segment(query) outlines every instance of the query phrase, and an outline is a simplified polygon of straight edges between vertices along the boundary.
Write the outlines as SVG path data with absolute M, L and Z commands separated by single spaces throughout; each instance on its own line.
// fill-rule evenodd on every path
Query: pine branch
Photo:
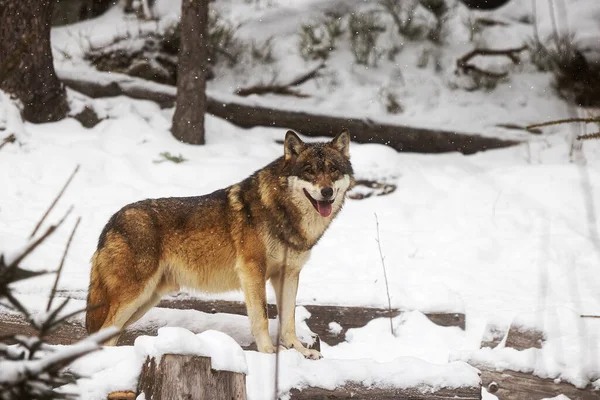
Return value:
M 56 229 L 61 226 L 65 219 L 66 219 L 73 209 L 73 206 L 71 206 L 62 218 L 57 224 L 50 226 L 44 234 L 30 244 L 20 255 L 16 256 L 14 260 L 6 267 L 10 269 L 16 267 L 21 262 L 30 254 L 51 235 L 53 234 Z
M 71 243 L 81 220 L 81 216 L 77 220 L 66 245 L 59 267 L 56 273 L 56 277 L 50 294 L 47 306 L 46 311 L 50 310 L 52 303 L 55 297 L 57 287 L 59 279 L 61 275 L 65 260 Z
M 40 227 L 48 215 L 57 203 L 62 196 L 66 189 L 68 187 L 75 175 L 78 171 L 80 166 L 78 164 L 75 169 L 72 173 L 63 187 L 49 207 L 36 226 L 30 236 L 30 238 L 33 238 Z

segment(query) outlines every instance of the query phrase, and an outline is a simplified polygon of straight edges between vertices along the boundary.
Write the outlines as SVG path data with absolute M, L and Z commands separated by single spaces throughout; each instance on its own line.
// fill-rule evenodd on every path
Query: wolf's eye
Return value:
M 314 171 L 313 170 L 312 166 L 310 165 L 308 165 L 303 168 L 303 172 L 307 174 L 311 174 L 312 175 Z
M 335 166 L 331 166 L 330 168 L 330 172 L 332 173 L 336 173 L 340 170 Z

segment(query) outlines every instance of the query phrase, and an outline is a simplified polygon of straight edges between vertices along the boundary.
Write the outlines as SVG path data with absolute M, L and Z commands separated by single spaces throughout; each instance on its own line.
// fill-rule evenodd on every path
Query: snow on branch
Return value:
M 58 223 L 50 226 L 39 238 L 34 236 L 52 209 L 57 203 L 78 170 L 78 166 L 55 199 L 41 218 L 27 243 L 20 250 L 11 252 L 9 256 L 0 253 L 0 300 L 4 300 L 0 305 L 21 313 L 37 332 L 37 336 L 11 335 L 0 337 L 0 400 L 19 400 L 32 399 L 49 400 L 74 398 L 74 394 L 57 391 L 57 388 L 76 381 L 77 377 L 64 371 L 65 367 L 77 359 L 91 352 L 101 349 L 101 344 L 119 333 L 117 328 L 105 329 L 73 345 L 57 348 L 46 343 L 45 338 L 74 315 L 86 310 L 82 310 L 64 315 L 63 311 L 70 299 L 66 298 L 55 307 L 52 306 L 61 272 L 71 243 L 81 219 L 79 217 L 72 230 L 61 259 L 45 312 L 34 316 L 20 301 L 11 288 L 12 283 L 47 273 L 47 271 L 31 271 L 20 267 L 20 263 L 38 247 L 46 241 L 64 222 L 74 207 L 71 207 Z

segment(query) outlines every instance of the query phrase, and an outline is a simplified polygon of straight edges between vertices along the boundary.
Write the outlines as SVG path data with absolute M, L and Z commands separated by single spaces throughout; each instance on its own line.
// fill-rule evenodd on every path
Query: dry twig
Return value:
M 64 193 L 66 189 L 69 185 L 79 169 L 79 164 L 77 166 L 63 187 L 49 207 L 36 226 L 30 236 L 32 239 L 36 233 L 48 215 L 57 203 Z
M 391 334 L 394 335 L 393 323 L 392 316 L 391 299 L 389 290 L 389 286 L 385 264 L 380 241 L 379 226 L 378 217 L 376 213 L 375 214 L 377 233 L 377 237 L 376 241 L 378 245 L 379 252 L 381 260 L 383 271 L 386 286 L 386 290 L 388 302 L 388 306 L 390 325 Z
M 492 78 L 500 79 L 505 77 L 509 74 L 506 72 L 499 73 L 481 69 L 473 64 L 469 63 L 475 56 L 504 56 L 509 58 L 514 64 L 518 64 L 520 61 L 519 54 L 523 51 L 527 49 L 527 45 L 522 47 L 516 48 L 496 50 L 490 49 L 474 49 L 458 59 L 457 58 L 456 65 L 458 70 L 466 74 L 473 73 Z
M 10 135 L 4 138 L 0 144 L 0 149 L 2 149 L 5 145 L 9 143 L 13 143 L 16 141 L 16 137 L 14 134 L 10 134 Z
M 320 76 L 320 72 L 326 65 L 322 63 L 315 68 L 301 75 L 287 83 L 283 84 L 260 84 L 245 88 L 241 88 L 236 91 L 236 95 L 243 97 L 249 96 L 254 94 L 261 95 L 269 93 L 283 95 L 287 95 L 299 97 L 308 97 L 308 95 L 303 94 L 293 87 L 299 86 L 306 82 L 319 76 Z
M 533 128 L 537 128 L 568 123 L 595 123 L 600 124 L 600 116 L 593 116 L 595 117 L 583 118 L 571 118 L 549 121 L 537 124 L 530 125 L 525 128 L 529 130 Z M 595 133 L 578 135 L 576 139 L 581 140 L 600 139 L 600 132 Z
M 49 311 L 52 305 L 53 300 L 55 296 L 58 283 L 60 275 L 61 275 L 63 266 L 73 238 L 81 220 L 81 216 L 77 220 L 66 245 L 59 267 L 56 273 L 56 277 L 50 294 L 47 306 L 46 311 Z

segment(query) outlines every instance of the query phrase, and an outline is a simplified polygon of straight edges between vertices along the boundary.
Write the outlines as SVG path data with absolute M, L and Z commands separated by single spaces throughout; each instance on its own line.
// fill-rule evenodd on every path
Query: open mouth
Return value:
M 327 217 L 331 214 L 332 210 L 332 205 L 335 200 L 316 200 L 310 195 L 306 189 L 303 189 L 305 196 L 309 199 L 313 206 L 322 217 Z

